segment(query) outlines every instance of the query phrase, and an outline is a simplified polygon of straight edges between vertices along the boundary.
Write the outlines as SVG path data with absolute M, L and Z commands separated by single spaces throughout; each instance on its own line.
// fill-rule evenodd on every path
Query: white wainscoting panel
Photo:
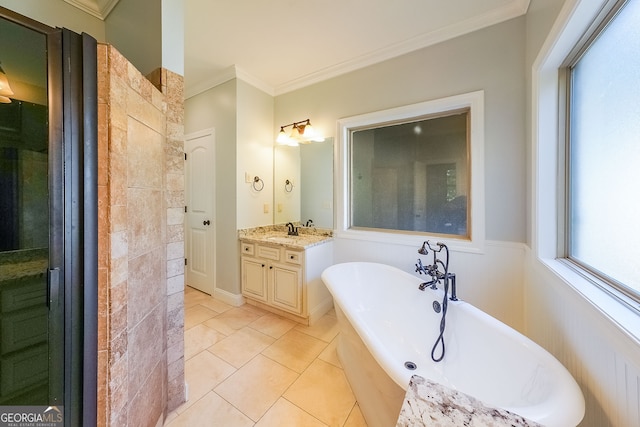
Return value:
M 620 329 L 581 295 L 536 261 L 530 261 L 525 288 L 525 330 L 528 336 L 551 352 L 572 374 L 582 389 L 585 400 L 586 412 L 580 427 L 640 427 L 640 345 Z

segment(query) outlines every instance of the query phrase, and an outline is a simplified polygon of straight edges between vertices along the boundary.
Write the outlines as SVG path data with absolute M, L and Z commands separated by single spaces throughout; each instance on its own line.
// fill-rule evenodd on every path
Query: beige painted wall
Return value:
M 185 100 L 185 135 L 213 127 L 216 135 L 215 166 L 216 191 L 215 203 L 216 207 L 215 220 L 216 248 L 216 287 L 236 295 L 240 295 L 239 260 L 239 246 L 237 234 L 237 189 L 240 184 L 235 178 L 237 174 L 237 159 L 238 153 L 236 148 L 237 132 L 237 81 L 233 79 L 200 94 Z
M 117 48 L 126 57 L 145 75 L 160 67 L 184 76 L 184 0 L 120 0 L 105 20 L 105 26 L 106 40 Z
M 239 183 L 237 190 L 237 201 L 238 205 L 237 220 L 239 229 L 273 224 L 273 147 L 274 143 L 273 130 L 273 98 L 269 95 L 241 80 L 237 80 L 238 101 L 237 144 L 237 179 Z M 245 172 L 251 177 L 259 176 L 265 187 L 260 191 L 254 190 L 252 185 L 245 182 Z
M 153 0 L 120 0 L 105 20 L 105 30 L 106 40 L 113 45 L 126 57 L 130 60 L 144 76 L 162 65 L 162 15 L 161 2 Z
M 235 296 L 240 295 L 239 258 L 237 230 L 272 223 L 273 213 L 273 97 L 241 80 L 233 79 L 185 100 L 185 134 L 213 127 L 216 131 L 216 203 L 216 287 Z M 264 181 L 263 191 L 255 191 L 245 180 L 245 172 L 251 177 L 258 176 Z M 263 212 L 266 204 L 269 211 Z

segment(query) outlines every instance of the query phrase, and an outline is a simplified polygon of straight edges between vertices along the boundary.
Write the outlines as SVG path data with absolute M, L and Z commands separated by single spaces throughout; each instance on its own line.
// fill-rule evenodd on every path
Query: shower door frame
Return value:
M 67 29 L 53 28 L 0 6 L 0 17 L 45 35 L 47 47 L 47 77 L 49 149 L 49 203 L 50 227 L 47 302 L 49 309 L 49 390 L 50 405 L 64 405 L 64 426 L 96 426 L 97 414 L 97 272 L 98 268 L 97 185 L 97 41 L 86 34 L 79 35 Z M 63 369 L 63 374 L 51 375 L 57 369 Z
M 61 55 L 63 65 L 61 78 L 62 117 L 58 117 L 62 126 L 62 140 L 63 166 L 62 175 L 50 181 L 62 186 L 64 212 L 61 216 L 64 230 L 64 288 L 58 296 L 64 308 L 64 358 L 65 376 L 64 381 L 65 425 L 76 425 L 89 426 L 96 425 L 97 415 L 97 358 L 98 338 L 97 333 L 98 289 L 98 225 L 97 152 L 98 139 L 97 122 L 97 41 L 86 34 L 79 35 L 65 28 L 61 30 Z

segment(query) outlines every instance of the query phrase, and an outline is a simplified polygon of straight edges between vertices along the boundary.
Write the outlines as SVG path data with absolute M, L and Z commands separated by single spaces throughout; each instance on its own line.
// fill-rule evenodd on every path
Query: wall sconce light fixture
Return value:
M 9 97 L 15 95 L 11 88 L 8 81 L 6 74 L 1 65 L 0 66 L 0 103 L 11 103 L 11 99 Z
M 281 126 L 278 136 L 276 140 L 277 144 L 296 146 L 301 143 L 320 142 L 324 141 L 324 137 L 317 132 L 312 126 L 309 119 Z M 285 130 L 288 127 L 292 127 L 290 134 L 288 136 Z

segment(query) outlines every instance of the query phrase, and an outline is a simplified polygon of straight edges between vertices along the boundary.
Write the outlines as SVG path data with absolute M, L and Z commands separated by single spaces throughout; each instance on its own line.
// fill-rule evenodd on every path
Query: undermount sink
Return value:
M 285 235 L 287 236 L 282 235 L 284 236 L 271 236 L 266 238 L 266 240 L 278 243 L 286 243 L 294 241 L 297 236 L 293 236 Z

